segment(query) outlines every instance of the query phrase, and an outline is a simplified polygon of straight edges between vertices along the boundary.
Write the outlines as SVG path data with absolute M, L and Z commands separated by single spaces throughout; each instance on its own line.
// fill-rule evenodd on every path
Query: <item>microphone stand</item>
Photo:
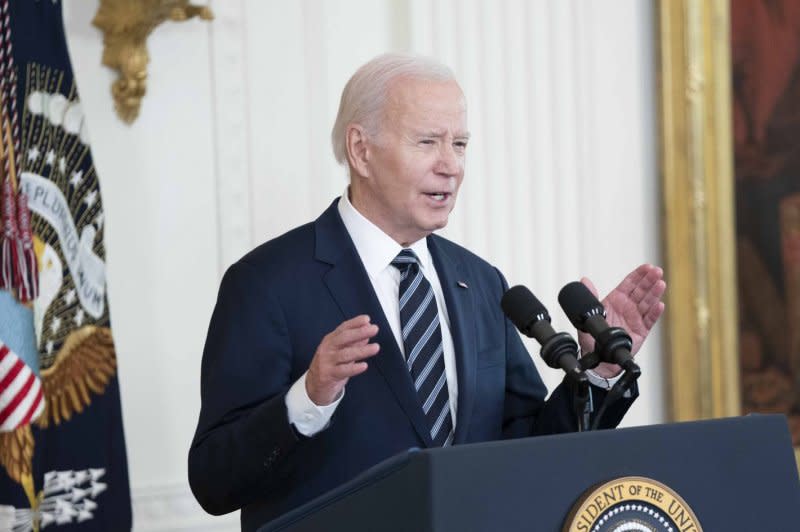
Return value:
M 582 432 L 590 430 L 590 420 L 593 407 L 591 399 L 590 386 L 589 379 L 583 371 L 566 372 L 567 380 L 572 391 L 573 397 L 574 412 L 577 420 L 578 432 Z
M 590 422 L 593 409 L 590 390 L 590 384 L 587 376 L 582 372 L 582 378 L 577 379 L 573 379 L 572 387 L 575 412 L 578 423 L 578 432 L 582 432 L 591 430 Z
M 594 407 L 590 391 L 588 377 L 585 378 L 585 397 L 583 397 L 577 392 L 575 392 L 576 410 L 580 409 L 579 417 L 580 421 L 579 426 L 579 432 L 587 431 L 596 429 L 596 426 L 591 426 L 591 416 L 594 411 Z M 578 360 L 579 366 L 584 376 L 586 370 L 594 368 L 600 363 L 599 353 L 592 352 L 581 356 Z
M 567 379 L 573 394 L 573 404 L 579 432 L 590 430 L 590 422 L 593 406 L 591 399 L 590 382 L 579 360 L 578 365 L 570 370 L 565 369 Z M 541 346 L 541 356 L 546 361 L 558 360 L 564 353 L 573 356 L 577 353 L 577 345 L 573 339 L 565 333 L 557 333 Z

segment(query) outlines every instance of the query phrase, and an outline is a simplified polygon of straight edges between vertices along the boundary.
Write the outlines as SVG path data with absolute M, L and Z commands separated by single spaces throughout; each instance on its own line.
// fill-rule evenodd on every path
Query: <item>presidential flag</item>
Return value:
M 131 530 L 131 509 L 126 456 L 120 408 L 116 358 L 106 294 L 103 208 L 98 181 L 89 146 L 88 129 L 68 57 L 60 1 L 0 0 L 0 135 L 2 232 L 0 236 L 0 530 L 110 531 Z

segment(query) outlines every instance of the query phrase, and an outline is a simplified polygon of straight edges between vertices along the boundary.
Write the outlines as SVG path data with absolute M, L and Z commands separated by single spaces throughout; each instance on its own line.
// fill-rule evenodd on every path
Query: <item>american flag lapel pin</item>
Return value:
M 457 285 L 462 288 L 467 289 L 469 288 L 467 284 L 463 281 L 457 281 Z

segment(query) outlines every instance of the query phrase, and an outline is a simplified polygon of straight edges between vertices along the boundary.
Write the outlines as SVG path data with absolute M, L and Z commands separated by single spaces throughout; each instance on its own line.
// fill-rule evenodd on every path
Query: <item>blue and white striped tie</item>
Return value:
M 436 301 L 432 287 L 420 270 L 417 257 L 411 249 L 403 249 L 391 263 L 401 272 L 399 291 L 400 317 L 407 365 L 412 376 L 419 400 L 430 428 L 431 439 L 436 446 L 451 445 L 453 436 L 453 427 L 449 404 L 449 393 L 446 379 L 442 338 Z

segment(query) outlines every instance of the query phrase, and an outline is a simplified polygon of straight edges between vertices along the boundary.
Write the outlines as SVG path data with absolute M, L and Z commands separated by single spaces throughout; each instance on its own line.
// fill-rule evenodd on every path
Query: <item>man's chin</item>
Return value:
M 448 224 L 449 218 L 445 218 L 444 220 L 437 220 L 432 222 L 429 226 L 429 234 L 434 232 L 445 228 Z

